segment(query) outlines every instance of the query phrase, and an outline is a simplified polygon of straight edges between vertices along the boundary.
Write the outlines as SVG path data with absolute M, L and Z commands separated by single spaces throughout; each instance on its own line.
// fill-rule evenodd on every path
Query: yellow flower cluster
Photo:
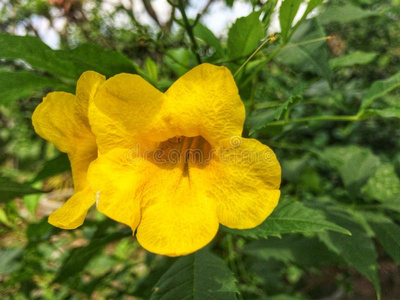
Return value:
M 106 80 L 104 76 L 92 71 L 84 72 L 77 83 L 76 95 L 62 92 L 49 93 L 35 111 L 32 118 L 35 130 L 40 136 L 56 145 L 59 150 L 69 155 L 76 192 L 63 206 L 50 215 L 49 221 L 52 225 L 66 229 L 74 229 L 82 224 L 89 208 L 95 203 L 98 210 L 112 219 L 130 226 L 144 248 L 154 253 L 172 256 L 189 254 L 203 247 L 211 241 L 218 232 L 219 223 L 231 228 L 243 229 L 252 228 L 264 221 L 277 205 L 280 194 L 281 168 L 272 150 L 256 140 L 241 137 L 245 115 L 245 110 L 233 78 L 228 69 L 202 63 L 177 80 L 165 93 L 159 91 L 139 76 L 130 74 L 120 74 Z

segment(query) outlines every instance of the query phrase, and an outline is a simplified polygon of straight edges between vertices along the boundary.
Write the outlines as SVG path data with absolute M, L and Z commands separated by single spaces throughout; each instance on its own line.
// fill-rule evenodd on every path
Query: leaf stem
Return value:
M 240 72 L 248 63 L 267 43 L 273 38 L 269 37 L 265 39 L 260 45 L 245 61 L 239 68 L 235 73 L 233 76 L 236 77 Z M 275 41 L 275 36 L 274 39 Z
M 359 116 L 356 115 L 352 116 L 342 116 L 333 115 L 329 116 L 317 116 L 301 118 L 296 119 L 282 120 L 271 122 L 266 125 L 269 126 L 281 126 L 291 124 L 307 122 L 316 121 L 347 121 L 351 122 L 358 121 L 360 120 Z

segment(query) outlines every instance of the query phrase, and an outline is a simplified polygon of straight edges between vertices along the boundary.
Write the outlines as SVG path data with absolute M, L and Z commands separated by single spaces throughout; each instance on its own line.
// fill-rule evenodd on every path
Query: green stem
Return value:
M 268 42 L 271 40 L 271 37 L 267 38 L 261 43 L 261 44 L 246 60 L 239 68 L 235 73 L 233 76 L 236 77 L 240 72 L 248 63 L 267 43 Z
M 193 25 L 190 24 L 186 14 L 184 5 L 183 0 L 178 0 L 178 8 L 181 13 L 184 24 L 184 26 L 191 41 L 191 45 L 192 51 L 195 54 L 198 64 L 202 64 L 201 58 L 198 52 L 198 46 L 193 31 Z
M 296 119 L 282 120 L 271 122 L 266 125 L 269 126 L 279 126 L 291 124 L 307 122 L 316 121 L 348 121 L 350 122 L 359 121 L 360 119 L 357 115 L 353 116 L 338 116 L 334 115 L 332 116 L 319 116 L 300 118 Z

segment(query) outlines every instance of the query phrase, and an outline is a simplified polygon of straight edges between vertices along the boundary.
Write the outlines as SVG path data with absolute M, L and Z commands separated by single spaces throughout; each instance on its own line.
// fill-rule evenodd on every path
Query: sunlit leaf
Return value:
M 218 58 L 220 58 L 224 57 L 225 53 L 218 38 L 215 36 L 213 32 L 204 25 L 199 22 L 198 22 L 194 28 L 193 28 L 195 36 L 202 40 L 208 45 L 214 48 L 215 52 L 216 53 Z
M 302 0 L 284 0 L 281 5 L 279 13 L 279 18 L 281 29 L 281 33 L 282 39 L 286 41 L 290 29 L 291 29 L 293 21 L 299 9 L 300 5 L 302 2 Z
M 264 36 L 265 34 L 263 25 L 259 19 L 260 12 L 254 12 L 247 16 L 237 19 L 236 21 L 229 30 L 228 37 L 227 45 L 228 55 L 230 59 L 235 59 L 242 58 L 252 53 L 256 49 L 259 42 Z

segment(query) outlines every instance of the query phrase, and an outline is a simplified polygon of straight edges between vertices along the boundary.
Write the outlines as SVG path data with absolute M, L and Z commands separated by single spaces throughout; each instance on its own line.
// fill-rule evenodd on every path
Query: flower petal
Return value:
M 261 223 L 271 214 L 278 202 L 280 195 L 279 187 L 281 180 L 281 169 L 274 153 L 270 148 L 253 139 L 238 138 L 234 146 L 227 147 L 223 150 L 217 152 L 214 158 L 206 168 L 197 170 L 198 172 L 202 172 L 204 176 L 208 178 L 207 182 L 205 186 L 208 191 L 208 196 L 216 200 L 219 222 L 227 227 L 241 229 L 253 228 Z
M 238 93 L 238 89 L 236 85 L 233 77 L 228 69 L 224 67 L 220 67 L 205 63 L 194 68 L 178 79 L 170 88 L 166 93 L 168 99 L 163 110 L 167 113 L 163 118 L 167 123 L 167 127 L 172 129 L 177 135 L 192 136 L 200 135 L 214 146 L 218 145 L 220 140 L 236 136 L 241 136 L 245 117 L 245 109 Z
M 229 70 L 224 67 L 219 67 L 208 64 L 202 64 L 187 73 L 175 82 L 167 92 L 163 94 L 139 76 L 131 74 L 119 74 L 107 80 L 100 88 L 89 108 L 89 118 L 92 130 L 96 136 L 99 149 L 103 154 L 115 148 L 134 148 L 138 143 L 145 148 L 151 148 L 158 142 L 165 141 L 175 136 L 185 136 L 189 137 L 202 136 L 214 146 L 218 145 L 220 140 L 242 134 L 245 112 L 244 106 L 239 96 L 237 87 Z
M 90 188 L 86 188 L 81 191 L 76 193 L 68 200 L 64 203 L 62 207 L 53 212 L 49 217 L 48 222 L 54 226 L 64 229 L 74 229 L 82 225 L 85 218 L 88 210 L 93 205 L 95 201 L 95 197 L 93 193 Z
M 137 239 L 142 246 L 149 251 L 154 253 L 171 256 L 176 256 L 185 255 L 194 252 L 208 244 L 214 237 L 218 230 L 219 225 L 214 201 L 208 198 L 205 194 L 199 183 L 186 177 L 179 177 L 166 174 L 165 175 L 156 177 L 150 185 L 146 187 L 145 196 L 148 203 L 152 203 L 142 208 L 142 218 L 137 231 Z
M 150 155 L 145 158 L 130 150 L 124 149 L 115 149 L 101 156 L 90 166 L 88 176 L 89 184 L 97 194 L 98 201 L 98 210 L 115 220 L 128 225 L 134 231 L 139 222 L 137 236 L 139 243 L 148 250 L 155 253 L 173 256 L 188 254 L 197 250 L 209 243 L 215 235 L 219 225 L 214 201 L 206 197 L 201 178 L 197 179 L 184 175 L 181 164 L 170 163 L 162 157 Z M 152 160 L 155 156 L 159 161 Z
M 105 153 L 115 148 L 133 148 L 140 138 L 143 144 L 143 140 L 149 135 L 157 134 L 157 130 L 151 131 L 158 126 L 149 126 L 155 119 L 162 106 L 165 96 L 150 84 L 137 75 L 123 73 L 115 76 L 107 80 L 100 88 L 89 108 L 89 119 L 93 131 L 96 136 L 99 149 L 101 153 Z
M 104 155 L 100 155 L 90 166 L 88 174 L 89 185 L 96 194 L 97 204 L 97 209 L 104 214 L 117 221 L 125 224 L 131 227 L 134 232 L 140 220 L 140 199 L 136 197 L 142 172 L 143 164 L 131 164 L 129 160 L 129 150 L 123 149 L 115 149 Z
M 77 95 L 61 92 L 57 92 L 49 93 L 37 107 L 33 113 L 32 120 L 35 131 L 43 138 L 53 143 L 60 151 L 68 153 L 71 164 L 75 189 L 76 192 L 82 190 L 86 184 L 86 173 L 89 165 L 97 156 L 97 148 L 94 136 L 91 131 L 88 120 L 87 111 L 89 103 L 94 96 L 99 85 L 104 83 L 105 77 L 95 72 L 89 71 L 82 74 L 77 83 Z
M 70 153 L 77 151 L 83 151 L 87 147 L 92 148 L 96 141 L 89 127 L 87 110 L 88 104 L 94 95 L 98 87 L 105 79 L 102 75 L 90 71 L 82 74 L 77 84 L 77 96 L 63 92 L 54 92 L 50 93 L 44 98 L 42 103 L 38 105 L 33 114 L 32 121 L 36 132 L 43 138 L 55 144 L 60 151 Z

